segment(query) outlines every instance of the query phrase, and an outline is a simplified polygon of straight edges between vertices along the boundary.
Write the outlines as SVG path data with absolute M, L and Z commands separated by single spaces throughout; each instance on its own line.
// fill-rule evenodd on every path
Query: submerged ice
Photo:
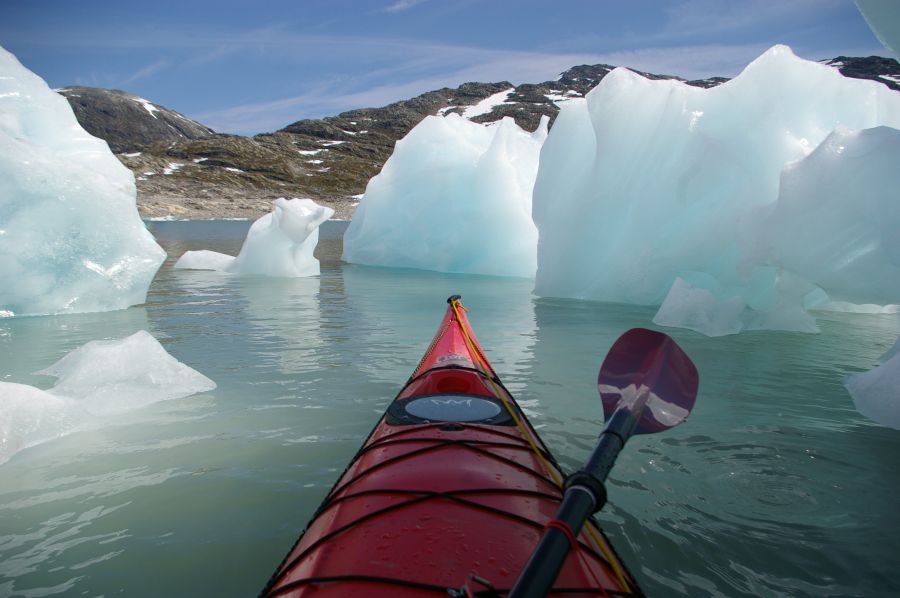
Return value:
M 119 309 L 144 302 L 149 284 L 166 255 L 143 225 L 136 208 L 136 195 L 133 174 L 116 159 L 105 142 L 88 134 L 78 123 L 66 99 L 49 89 L 45 82 L 22 66 L 13 55 L 0 47 L 0 282 L 0 316 L 51 314 Z
M 58 381 L 51 389 L 43 390 L 27 385 L 0 381 L 0 464 L 20 450 L 69 433 L 75 430 L 96 426 L 99 417 L 131 411 L 161 401 L 180 398 L 217 388 L 214 382 L 171 356 L 154 337 L 145 331 L 140 331 L 124 339 L 109 341 L 92 341 L 71 352 L 54 364 L 36 373 L 55 377 Z
M 487 125 L 478 124 L 454 114 L 443 117 L 427 117 L 395 145 L 396 149 L 377 176 L 370 180 L 363 198 L 344 237 L 344 261 L 361 264 L 413 268 L 446 272 L 522 277 L 531 277 L 535 274 L 537 231 L 531 217 L 532 190 L 537 172 L 540 149 L 546 135 L 547 123 L 545 119 L 533 134 L 526 133 L 509 118 Z
M 540 232 L 536 289 L 537 294 L 662 306 L 656 323 L 692 328 L 714 336 L 759 328 L 815 331 L 815 322 L 803 308 L 819 288 L 832 300 L 882 304 L 900 302 L 900 254 L 896 232 L 900 227 L 900 205 L 896 200 L 896 170 L 900 147 L 900 95 L 875 82 L 846 79 L 833 68 L 796 58 L 786 46 L 776 46 L 751 63 L 736 79 L 715 88 L 702 89 L 667 80 L 649 80 L 622 68 L 612 72 L 582 100 L 565 104 L 542 150 L 534 197 L 533 216 Z
M 253 274 L 277 277 L 299 277 L 314 276 L 320 274 L 320 264 L 313 254 L 319 239 L 319 226 L 334 214 L 334 210 L 317 204 L 311 199 L 290 199 L 280 198 L 275 200 L 273 211 L 254 222 L 250 229 L 239 253 L 236 257 L 208 250 L 188 251 L 175 263 L 174 268 L 222 271 L 237 274 Z

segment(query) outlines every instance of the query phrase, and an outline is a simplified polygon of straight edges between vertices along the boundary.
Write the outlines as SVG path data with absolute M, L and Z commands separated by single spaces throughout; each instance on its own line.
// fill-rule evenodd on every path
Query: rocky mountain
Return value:
M 90 133 L 107 141 L 113 152 L 120 153 L 140 151 L 148 148 L 155 144 L 207 138 L 217 135 L 213 130 L 174 111 L 123 91 L 74 86 L 55 90 L 68 100 L 80 124 Z
M 330 117 L 297 121 L 276 132 L 247 137 L 221 134 L 164 107 L 121 91 L 71 87 L 60 90 L 72 105 L 81 124 L 91 133 L 108 141 L 123 163 L 134 171 L 137 180 L 139 209 L 144 216 L 186 218 L 257 217 L 271 210 L 271 200 L 278 197 L 309 197 L 336 210 L 336 217 L 349 218 L 369 179 L 376 174 L 392 152 L 395 143 L 428 115 L 458 113 L 476 122 L 493 122 L 509 115 L 524 129 L 534 130 L 543 115 L 555 119 L 562 101 L 582 97 L 615 67 L 608 65 L 582 65 L 571 68 L 552 81 L 514 86 L 508 82 L 468 84 L 437 90 L 379 108 L 361 108 Z M 844 76 L 874 80 L 900 92 L 900 65 L 896 60 L 877 57 L 860 58 L 840 57 L 823 62 L 840 70 Z M 705 89 L 728 81 L 719 77 L 689 82 L 674 76 L 640 73 L 652 79 L 677 79 Z
M 880 83 L 896 91 L 900 91 L 900 63 L 895 59 L 873 56 L 863 58 L 840 56 L 836 58 L 822 61 L 821 62 L 838 69 L 846 77 L 872 80 Z

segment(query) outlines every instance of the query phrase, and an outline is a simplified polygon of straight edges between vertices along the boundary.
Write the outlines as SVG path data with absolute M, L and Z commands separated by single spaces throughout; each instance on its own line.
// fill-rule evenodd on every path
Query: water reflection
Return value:
M 900 488 L 900 475 L 884 461 L 899 439 L 894 431 L 872 425 L 855 411 L 840 379 L 848 368 L 877 356 L 881 346 L 889 346 L 898 324 L 880 315 L 849 321 L 836 316 L 824 322 L 822 335 L 764 332 L 712 340 L 687 331 L 668 330 L 696 363 L 701 375 L 700 395 L 690 420 L 679 428 L 658 435 L 633 438 L 621 456 L 608 484 L 611 504 L 600 516 L 626 561 L 641 572 L 648 595 L 890 595 L 898 586 L 885 573 L 890 570 L 888 551 L 863 551 L 859 542 L 898 546 L 888 529 L 898 529 L 900 517 L 890 505 Z M 566 464 L 575 467 L 593 444 L 602 416 L 593 385 L 599 360 L 616 335 L 629 326 L 646 326 L 649 314 L 628 306 L 539 300 L 536 309 L 538 328 L 534 370 L 527 394 L 538 393 L 544 437 Z
M 345 265 L 342 270 L 352 334 L 371 346 L 371 353 L 357 365 L 376 380 L 393 383 L 396 388 L 410 375 L 429 344 L 447 307 L 446 299 L 453 294 L 461 294 L 463 303 L 470 311 L 470 320 L 475 332 L 499 375 L 514 393 L 521 385 L 521 376 L 530 366 L 536 328 L 530 279 L 467 276 L 412 270 Z
M 145 306 L 117 312 L 0 321 L 0 364 L 4 378 L 34 384 L 51 382 L 30 374 L 91 339 L 120 337 L 147 328 L 172 355 L 219 383 L 212 393 L 156 405 L 113 421 L 106 427 L 71 435 L 22 452 L 0 467 L 0 595 L 104 594 L 151 595 L 249 595 L 257 592 L 426 349 L 451 294 L 461 294 L 477 333 L 502 379 L 524 404 L 552 452 L 572 470 L 592 448 L 603 416 L 595 384 L 600 361 L 617 336 L 632 326 L 649 326 L 653 309 L 532 297 L 530 281 L 342 265 L 338 242 L 316 251 L 322 262 L 321 277 L 301 280 L 254 279 L 161 268 Z M 900 316 L 819 313 L 820 335 L 762 332 L 712 339 L 684 330 L 669 331 L 697 364 L 702 381 L 695 411 L 685 424 L 664 434 L 631 439 L 608 483 L 611 501 L 600 519 L 649 595 L 849 595 L 888 596 L 900 593 L 893 571 L 898 551 L 900 473 L 896 466 L 900 433 L 877 426 L 858 414 L 840 381 L 844 374 L 871 368 L 900 334 Z M 173 259 L 182 251 L 212 246 L 209 238 L 194 240 L 170 231 L 161 241 Z M 241 234 L 215 248 L 233 255 L 240 246 Z

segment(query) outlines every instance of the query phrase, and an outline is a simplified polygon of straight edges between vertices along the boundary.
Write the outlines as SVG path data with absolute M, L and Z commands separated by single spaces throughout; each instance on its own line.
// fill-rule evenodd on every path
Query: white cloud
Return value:
M 738 2 L 729 2 L 722 0 L 684 0 L 671 4 L 666 11 L 668 20 L 662 30 L 662 34 L 675 34 L 682 38 L 700 34 L 707 35 L 757 27 L 775 22 L 803 22 L 805 17 L 815 16 L 846 4 L 845 0 L 745 0 Z
M 382 12 L 399 12 L 407 10 L 417 5 L 422 3 L 427 0 L 398 0 L 383 9 L 382 8 Z
M 164 58 L 159 60 L 144 67 L 132 74 L 124 78 L 119 85 L 125 86 L 134 82 L 151 76 L 167 68 L 171 64 L 169 60 Z

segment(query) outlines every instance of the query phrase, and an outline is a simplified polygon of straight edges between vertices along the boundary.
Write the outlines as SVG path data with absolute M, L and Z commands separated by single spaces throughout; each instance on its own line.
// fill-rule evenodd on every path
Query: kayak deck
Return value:
M 491 367 L 471 331 L 461 304 L 454 300 L 420 365 L 315 513 L 309 525 L 271 579 L 264 596 L 298 595 L 345 596 L 357 591 L 366 596 L 505 595 L 536 547 L 546 525 L 554 518 L 562 497 L 561 471 Z M 552 591 L 572 595 L 630 595 L 641 592 L 595 524 L 590 523 L 581 531 Z

